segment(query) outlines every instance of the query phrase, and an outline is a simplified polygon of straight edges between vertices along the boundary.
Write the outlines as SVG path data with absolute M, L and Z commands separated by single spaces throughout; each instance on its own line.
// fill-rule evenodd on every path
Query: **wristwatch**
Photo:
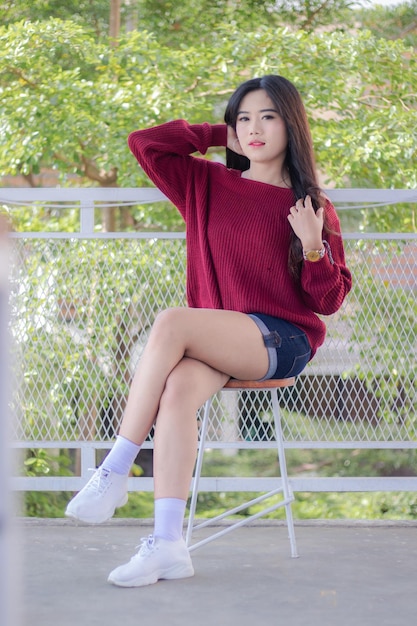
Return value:
M 303 259 L 307 261 L 314 262 L 316 262 L 323 258 L 326 252 L 326 249 L 324 245 L 321 249 L 317 250 L 306 250 L 308 251 L 303 250 Z

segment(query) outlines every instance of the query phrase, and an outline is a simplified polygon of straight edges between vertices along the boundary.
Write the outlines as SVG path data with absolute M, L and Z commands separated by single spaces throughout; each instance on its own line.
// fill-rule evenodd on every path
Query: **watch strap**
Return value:
M 322 259 L 326 253 L 327 252 L 328 257 L 331 264 L 332 264 L 333 266 L 334 262 L 330 245 L 326 240 L 322 240 L 323 248 L 320 250 L 316 250 L 313 252 L 317 252 L 319 256 L 318 260 Z M 308 260 L 307 255 L 309 252 L 312 252 L 312 250 L 303 250 L 303 258 L 304 260 Z

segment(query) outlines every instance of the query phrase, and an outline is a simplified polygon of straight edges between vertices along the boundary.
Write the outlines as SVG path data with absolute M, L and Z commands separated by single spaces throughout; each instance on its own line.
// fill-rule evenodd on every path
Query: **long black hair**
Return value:
M 284 165 L 288 171 L 295 198 L 295 201 L 308 195 L 312 197 L 312 202 L 315 212 L 321 205 L 323 200 L 317 178 L 312 139 L 305 108 L 297 88 L 287 79 L 278 75 L 267 75 L 262 77 L 251 79 L 241 84 L 232 95 L 228 103 L 224 117 L 225 123 L 236 130 L 236 125 L 238 113 L 242 99 L 250 92 L 261 89 L 265 91 L 273 103 L 286 126 L 288 142 Z M 292 232 L 288 263 L 290 272 L 294 277 L 299 277 L 302 258 L 302 246 L 298 237 Z M 243 171 L 249 169 L 250 160 L 226 148 L 226 161 L 227 167 Z

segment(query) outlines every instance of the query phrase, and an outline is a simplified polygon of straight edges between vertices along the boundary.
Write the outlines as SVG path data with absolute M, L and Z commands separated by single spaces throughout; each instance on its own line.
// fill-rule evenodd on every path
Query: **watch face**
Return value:
M 308 261 L 318 261 L 320 258 L 320 252 L 316 250 L 311 250 L 307 252 L 305 256 Z

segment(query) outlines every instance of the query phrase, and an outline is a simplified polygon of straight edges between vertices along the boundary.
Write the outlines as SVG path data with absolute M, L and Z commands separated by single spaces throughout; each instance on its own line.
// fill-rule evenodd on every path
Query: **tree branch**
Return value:
M 28 85 L 33 88 L 37 89 L 38 87 L 37 83 L 35 83 L 24 76 L 24 75 L 21 71 L 16 68 L 10 67 L 6 69 L 11 73 L 17 76 L 22 80 Z
M 81 155 L 81 158 L 83 166 L 82 169 L 85 175 L 91 180 L 98 182 L 100 186 L 107 187 L 114 186 L 117 181 L 118 173 L 118 169 L 116 166 L 107 171 L 98 168 L 94 161 L 88 158 L 84 155 Z

